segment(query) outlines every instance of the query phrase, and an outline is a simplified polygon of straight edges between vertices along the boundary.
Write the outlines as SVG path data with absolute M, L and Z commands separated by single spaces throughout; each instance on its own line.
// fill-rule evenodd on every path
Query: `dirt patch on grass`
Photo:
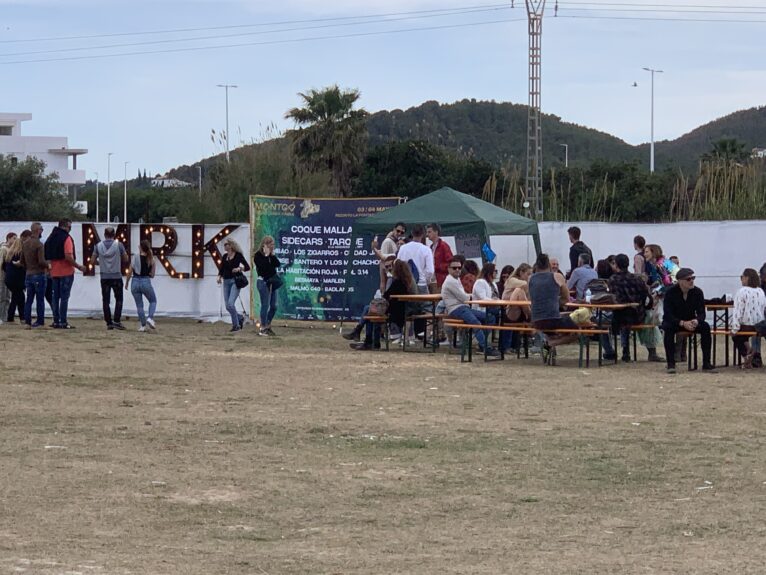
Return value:
M 766 560 L 762 506 L 766 494 L 764 373 L 723 370 L 717 376 L 698 373 L 667 377 L 661 365 L 645 363 L 578 369 L 574 348 L 562 353 L 558 367 L 546 368 L 536 359 L 462 365 L 447 353 L 353 352 L 329 326 L 279 328 L 277 339 L 257 337 L 252 329 L 230 336 L 225 326 L 163 320 L 157 333 L 106 332 L 100 322 L 80 320 L 74 332 L 28 332 L 5 325 L 0 328 L 3 347 L 0 357 L 0 458 L 2 521 L 0 528 L 0 571 L 38 573 L 303 573 L 716 573 L 760 573 Z

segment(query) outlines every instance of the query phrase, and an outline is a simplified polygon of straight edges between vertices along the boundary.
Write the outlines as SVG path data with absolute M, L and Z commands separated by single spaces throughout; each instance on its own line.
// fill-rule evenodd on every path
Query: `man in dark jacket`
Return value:
M 45 257 L 50 263 L 50 281 L 52 285 L 51 304 L 53 315 L 53 329 L 74 329 L 68 322 L 68 304 L 74 279 L 74 269 L 85 270 L 84 266 L 77 263 L 74 242 L 70 234 L 72 221 L 65 218 L 60 221 L 45 241 Z
M 580 240 L 581 232 L 580 228 L 576 226 L 572 226 L 568 230 L 569 239 L 572 245 L 569 252 L 570 269 L 566 276 L 568 280 L 571 274 L 578 266 L 579 255 L 585 253 L 589 255 L 591 262 L 595 261 L 591 250 L 585 243 Z
M 23 242 L 20 262 L 26 273 L 25 285 L 27 298 L 25 304 L 25 319 L 28 329 L 44 326 L 45 301 L 44 297 L 47 283 L 46 275 L 51 266 L 44 256 L 44 246 L 40 240 L 43 230 L 41 223 L 35 222 L 30 227 L 31 235 Z M 36 300 L 37 319 L 33 325 L 31 319 L 32 313 L 32 304 Z
M 628 303 L 637 304 L 637 306 L 621 310 L 615 310 L 613 314 L 613 328 L 620 331 L 622 347 L 622 361 L 630 361 L 629 342 L 630 326 L 642 324 L 646 309 L 651 307 L 652 300 L 646 282 L 640 277 L 628 271 L 630 260 L 626 254 L 620 254 L 615 257 L 615 264 L 617 271 L 608 279 L 609 292 L 615 295 L 617 303 Z M 657 356 L 656 348 L 647 348 L 649 353 L 649 361 L 663 361 Z
M 706 314 L 703 291 L 694 286 L 694 271 L 688 268 L 682 268 L 677 272 L 676 279 L 678 283 L 667 290 L 664 299 L 664 312 L 662 326 L 664 333 L 664 343 L 667 360 L 667 371 L 671 374 L 675 373 L 675 358 L 676 334 L 681 331 L 700 333 L 701 346 L 703 358 L 703 370 L 715 373 L 715 368 L 711 362 L 712 340 L 710 326 L 705 320 Z

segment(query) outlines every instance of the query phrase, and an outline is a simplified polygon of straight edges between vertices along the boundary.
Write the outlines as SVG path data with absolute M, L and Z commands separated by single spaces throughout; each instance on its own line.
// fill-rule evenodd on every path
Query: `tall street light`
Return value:
M 127 166 L 129 163 L 129 161 L 125 161 L 124 164 L 124 208 L 123 223 L 127 223 Z
M 95 215 L 96 223 L 99 223 L 99 176 L 98 172 L 95 172 L 95 176 L 96 180 L 95 179 L 96 187 L 96 204 Z
M 225 135 L 226 145 L 226 158 L 227 164 L 229 161 L 229 113 L 228 94 L 229 88 L 237 88 L 237 85 L 224 84 L 220 84 L 216 87 L 221 87 L 225 89 L 226 115 L 226 131 Z
M 568 168 L 568 144 L 560 144 L 558 145 L 564 147 L 565 151 L 565 168 Z
M 111 220 L 111 187 L 110 166 L 111 156 L 115 154 L 110 152 L 108 155 L 107 190 L 107 201 L 106 220 L 108 224 Z
M 663 70 L 661 70 L 645 67 L 642 69 L 651 73 L 651 135 L 650 158 L 650 173 L 654 173 L 655 169 L 655 149 L 654 126 L 654 77 L 656 73 L 663 73 Z

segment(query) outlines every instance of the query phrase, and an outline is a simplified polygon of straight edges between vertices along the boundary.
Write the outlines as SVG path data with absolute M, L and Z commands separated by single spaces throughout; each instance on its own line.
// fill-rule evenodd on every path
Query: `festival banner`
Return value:
M 275 239 L 275 254 L 282 264 L 284 284 L 278 291 L 277 317 L 306 320 L 339 320 L 357 318 L 379 287 L 379 273 L 378 260 L 367 240 L 358 238 L 351 247 L 351 233 L 354 220 L 391 208 L 400 202 L 398 198 L 341 199 L 250 196 L 251 242 L 253 253 L 258 249 L 262 238 L 268 234 Z M 254 284 L 252 308 L 256 320 L 260 310 L 260 299 Z M 253 269 L 253 285 L 257 280 L 257 275 Z M 349 259 L 351 264 L 347 275 Z

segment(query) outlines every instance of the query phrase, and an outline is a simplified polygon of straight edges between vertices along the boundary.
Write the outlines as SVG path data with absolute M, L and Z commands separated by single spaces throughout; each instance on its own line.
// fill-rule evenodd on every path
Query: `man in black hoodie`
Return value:
M 74 328 L 68 322 L 68 306 L 75 270 L 85 271 L 84 267 L 76 262 L 76 256 L 73 238 L 70 236 L 71 220 L 62 218 L 45 241 L 45 257 L 50 263 L 50 282 L 52 286 L 51 306 L 53 314 L 53 329 L 70 329 Z
M 588 254 L 590 257 L 590 261 L 596 261 L 593 257 L 592 251 L 590 249 L 584 242 L 580 241 L 581 232 L 580 228 L 576 226 L 572 226 L 568 230 L 569 239 L 572 244 L 569 251 L 570 269 L 566 277 L 569 278 L 573 270 L 577 269 L 578 265 L 579 256 L 584 253 Z

